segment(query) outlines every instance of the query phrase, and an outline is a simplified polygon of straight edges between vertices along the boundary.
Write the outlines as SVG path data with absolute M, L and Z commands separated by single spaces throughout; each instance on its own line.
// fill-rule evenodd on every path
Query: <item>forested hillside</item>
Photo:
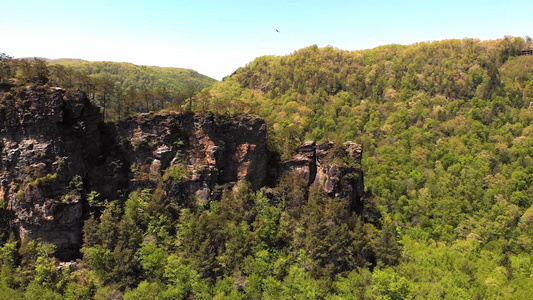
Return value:
M 54 60 L 32 59 L 13 59 L 4 53 L 1 61 L 0 82 L 13 78 L 17 84 L 32 83 L 52 85 L 66 89 L 80 90 L 86 93 L 94 103 L 102 107 L 105 121 L 116 121 L 121 120 L 136 113 L 141 113 L 165 109 L 184 110 L 190 99 L 204 88 L 214 84 L 216 80 L 189 69 L 171 68 L 165 68 L 150 66 L 141 66 L 128 63 L 106 62 L 92 62 L 76 59 L 60 59 Z
M 219 115 L 254 114 L 267 120 L 269 148 L 283 160 L 292 157 L 296 148 L 305 140 L 344 142 L 353 141 L 363 145 L 362 165 L 365 185 L 364 210 L 358 214 L 347 213 L 347 203 L 315 186 L 311 187 L 296 173 L 289 173 L 273 186 L 255 191 L 244 181 L 206 201 L 175 202 L 166 197 L 166 189 L 194 176 L 184 168 L 177 168 L 153 177 L 148 166 L 136 165 L 129 166 L 141 188 L 115 201 L 86 195 L 91 214 L 85 224 L 81 258 L 74 264 L 58 269 L 51 245 L 37 241 L 21 243 L 6 234 L 0 239 L 1 296 L 7 299 L 40 297 L 75 299 L 122 297 L 132 299 L 529 299 L 533 291 L 533 101 L 533 56 L 521 56 L 521 51 L 532 47 L 530 38 L 507 37 L 492 41 L 468 39 L 418 43 L 411 45 L 390 45 L 362 51 L 346 51 L 331 47 L 310 46 L 286 56 L 261 56 L 218 83 L 189 98 L 192 110 L 211 110 Z M 331 159 L 342 165 L 355 164 L 338 148 Z M 9 218 L 2 210 L 2 222 Z
M 213 84 L 217 81 L 190 69 L 170 68 L 166 68 L 151 66 L 141 66 L 128 63 L 106 62 L 91 62 L 79 60 L 65 59 L 59 59 L 55 60 L 48 60 L 46 61 L 49 66 L 62 70 L 61 66 L 73 68 L 72 71 L 96 77 L 104 77 L 108 76 L 116 82 L 119 87 L 126 90 L 131 89 L 137 90 L 150 89 L 155 90 L 164 89 L 171 93 L 179 94 L 179 93 L 192 85 L 197 89 L 197 92 L 206 87 Z M 68 86 L 73 84 L 57 74 L 59 80 L 64 79 L 64 82 L 59 81 L 60 86 Z
M 496 41 L 450 40 L 404 46 L 390 45 L 369 50 L 350 52 L 331 47 L 321 48 L 312 46 L 283 57 L 261 56 L 209 90 L 211 106 L 222 112 L 249 111 L 265 118 L 270 126 L 272 146 L 287 156 L 303 140 L 353 140 L 364 145 L 363 165 L 367 198 L 379 210 L 382 222 L 392 222 L 402 251 L 397 260 L 381 263 L 373 271 L 373 290 L 386 289 L 392 299 L 413 296 L 421 298 L 527 298 L 532 281 L 532 262 L 533 164 L 533 106 L 533 56 L 520 56 L 522 49 L 531 48 L 531 39 L 507 37 Z

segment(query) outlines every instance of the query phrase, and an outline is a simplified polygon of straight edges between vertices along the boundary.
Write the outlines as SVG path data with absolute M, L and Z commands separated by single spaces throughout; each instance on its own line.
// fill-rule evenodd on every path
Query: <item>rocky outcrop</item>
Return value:
M 115 125 L 103 124 L 99 110 L 81 93 L 70 93 L 59 89 L 39 87 L 29 87 L 13 91 L 0 93 L 2 104 L 0 108 L 0 154 L 0 209 L 12 211 L 14 216 L 10 226 L 21 239 L 38 238 L 56 245 L 59 258 L 67 260 L 78 256 L 82 240 L 82 227 L 90 209 L 87 199 L 89 194 L 98 196 L 100 201 L 118 199 L 138 188 L 153 187 L 158 180 L 178 169 L 183 170 L 184 175 L 174 179 L 172 184 L 167 185 L 166 196 L 176 201 L 186 201 L 191 194 L 206 201 L 215 191 L 218 186 L 234 183 L 241 179 L 248 180 L 254 189 L 265 185 L 268 156 L 266 126 L 265 121 L 248 115 L 236 118 L 218 117 L 208 113 L 194 115 L 173 113 L 138 115 Z
M 184 201 L 184 197 L 195 195 L 202 200 L 206 200 L 212 195 L 216 186 L 234 183 L 242 179 L 249 181 L 255 190 L 266 184 L 268 157 L 266 123 L 261 119 L 247 115 L 237 118 L 217 117 L 210 113 L 192 114 L 184 114 L 169 113 L 165 114 L 145 114 L 139 115 L 117 125 L 116 132 L 116 138 L 123 146 L 129 164 L 136 170 L 146 170 L 148 174 L 132 174 L 137 178 L 131 181 L 133 190 L 139 179 L 146 178 L 156 178 L 176 168 L 184 170 L 185 174 L 166 191 L 166 196 L 178 201 Z
M 81 242 L 81 230 L 83 225 L 84 207 L 83 199 L 89 189 L 99 189 L 91 185 L 102 181 L 98 178 L 106 164 L 106 149 L 102 143 L 104 139 L 100 112 L 80 93 L 66 93 L 59 89 L 49 89 L 42 87 L 31 87 L 3 95 L 3 104 L 0 110 L 0 131 L 1 147 L 0 176 L 0 195 L 4 208 L 13 211 L 15 215 L 12 225 L 21 238 L 38 238 L 56 245 L 60 253 L 67 257 L 77 256 Z M 113 189 L 117 190 L 118 186 L 114 184 Z
M 42 87 L 17 87 L 18 90 L 0 91 L 0 215 L 11 217 L 10 228 L 22 239 L 41 239 L 56 245 L 58 259 L 68 260 L 78 257 L 82 241 L 82 227 L 91 210 L 89 199 L 98 201 L 124 199 L 132 190 L 161 188 L 165 198 L 186 205 L 191 201 L 206 201 L 216 198 L 222 188 L 231 186 L 240 180 L 247 180 L 254 190 L 275 182 L 283 172 L 299 171 L 309 186 L 320 183 L 330 196 L 349 199 L 351 211 L 359 212 L 362 208 L 363 179 L 360 166 L 361 146 L 350 142 L 337 147 L 332 143 L 318 144 L 307 142 L 298 147 L 297 152 L 291 159 L 281 163 L 267 149 L 267 129 L 265 121 L 250 115 L 235 117 L 216 116 L 210 113 L 175 113 L 141 114 L 115 124 L 105 124 L 98 109 L 82 93 Z
M 362 199 L 364 191 L 363 172 L 361 167 L 362 149 L 361 145 L 351 142 L 347 142 L 342 145 L 335 145 L 332 141 L 317 145 L 312 141 L 307 141 L 298 147 L 294 156 L 290 159 L 283 162 L 283 170 L 286 172 L 293 171 L 301 173 L 301 176 L 311 185 L 316 184 L 321 185 L 329 196 L 343 198 L 348 200 L 350 207 L 350 212 L 362 213 L 363 205 Z
M 308 183 L 309 186 L 315 181 L 316 177 L 317 170 L 317 166 L 316 145 L 314 141 L 307 141 L 299 146 L 296 150 L 296 154 L 288 160 L 283 162 L 283 171 L 296 171 L 302 174 L 302 176 Z

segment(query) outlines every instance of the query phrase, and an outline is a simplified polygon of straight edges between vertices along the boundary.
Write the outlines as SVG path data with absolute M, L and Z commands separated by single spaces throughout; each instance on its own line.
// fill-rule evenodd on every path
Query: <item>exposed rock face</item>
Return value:
M 303 178 L 308 181 L 308 185 L 317 184 L 321 184 L 329 196 L 343 198 L 348 200 L 350 204 L 350 211 L 360 213 L 363 208 L 362 198 L 364 191 L 363 172 L 361 166 L 362 150 L 362 146 L 352 142 L 348 142 L 336 147 L 334 143 L 329 142 L 318 145 L 311 141 L 307 141 L 298 147 L 294 156 L 290 159 L 283 162 L 283 169 L 286 171 L 296 171 L 301 173 Z
M 290 159 L 283 162 L 283 169 L 286 171 L 297 171 L 301 173 L 303 177 L 308 183 L 310 185 L 315 181 L 317 168 L 316 145 L 314 141 L 306 141 L 296 149 L 296 154 Z
M 154 188 L 162 183 L 164 196 L 179 203 L 186 203 L 191 199 L 207 200 L 217 195 L 220 186 L 231 185 L 242 179 L 249 181 L 254 190 L 274 181 L 279 170 L 300 172 L 310 185 L 322 184 L 329 195 L 349 199 L 351 211 L 362 211 L 363 180 L 360 166 L 361 146 L 350 143 L 335 148 L 332 143 L 317 145 L 312 141 L 302 144 L 293 158 L 280 164 L 267 149 L 267 129 L 264 120 L 248 115 L 237 117 L 221 117 L 209 113 L 193 114 L 141 114 L 117 124 L 104 124 L 98 108 L 91 104 L 84 94 L 43 87 L 29 87 L 14 91 L 0 91 L 0 215 L 12 215 L 11 227 L 20 238 L 38 238 L 56 245 L 58 258 L 68 260 L 78 257 L 82 241 L 82 227 L 90 209 L 87 198 L 97 196 L 98 201 L 123 199 L 132 191 L 141 188 Z
M 8 94 L 0 113 L 0 138 L 2 142 L 0 168 L 0 198 L 4 204 L 4 208 L 14 211 L 15 217 L 13 224 L 21 239 L 28 237 L 41 239 L 55 244 L 65 257 L 77 256 L 81 242 L 81 231 L 83 224 L 84 204 L 82 200 L 90 188 L 101 180 L 95 179 L 96 173 L 100 174 L 99 169 L 105 167 L 106 162 L 99 110 L 95 107 L 80 93 L 67 94 L 61 90 L 47 89 L 40 87 L 31 87 L 26 90 L 20 91 L 16 95 Z
M 205 200 L 214 192 L 217 185 L 231 184 L 241 179 L 247 179 L 255 189 L 265 185 L 268 156 L 266 144 L 266 125 L 263 120 L 249 116 L 234 118 L 215 117 L 211 114 L 192 114 L 140 115 L 115 125 L 107 125 L 103 123 L 98 109 L 81 93 L 67 93 L 59 89 L 51 89 L 40 87 L 30 87 L 15 93 L 0 93 L 4 100 L 0 112 L 1 159 L 0 164 L 0 209 L 14 212 L 12 227 L 21 239 L 38 238 L 56 245 L 59 258 L 68 260 L 79 255 L 79 249 L 82 243 L 82 228 L 89 209 L 86 195 L 93 191 L 99 193 L 99 199 L 114 200 L 161 177 L 170 169 L 180 167 L 188 173 L 166 191 L 166 196 L 178 201 L 183 201 L 191 194 Z
M 216 117 L 209 113 L 195 115 L 191 114 L 139 115 L 117 125 L 117 138 L 123 145 L 130 164 L 139 169 L 149 170 L 149 176 L 159 176 L 171 168 L 179 167 L 185 169 L 188 175 L 181 179 L 179 184 L 167 191 L 167 196 L 179 201 L 183 201 L 183 197 L 194 194 L 199 198 L 205 200 L 212 194 L 216 186 L 236 182 L 241 179 L 247 180 L 251 183 L 252 187 L 257 189 L 266 183 L 268 157 L 267 144 L 266 125 L 263 120 L 248 115 L 238 118 L 228 118 Z M 132 187 L 137 183 L 133 180 Z

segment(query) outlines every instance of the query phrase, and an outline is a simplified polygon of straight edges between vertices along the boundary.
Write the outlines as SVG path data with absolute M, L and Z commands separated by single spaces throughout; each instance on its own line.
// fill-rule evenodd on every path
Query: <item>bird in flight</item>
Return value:
M 277 32 L 279 33 L 280 32 L 277 28 L 276 31 Z

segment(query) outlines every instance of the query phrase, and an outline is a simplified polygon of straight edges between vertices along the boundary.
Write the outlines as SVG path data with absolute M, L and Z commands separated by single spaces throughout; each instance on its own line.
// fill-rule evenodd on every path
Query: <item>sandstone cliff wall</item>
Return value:
M 309 186 L 316 184 L 321 185 L 329 196 L 342 198 L 349 200 L 349 208 L 351 212 L 361 213 L 363 206 L 362 198 L 364 193 L 364 188 L 363 173 L 361 165 L 362 153 L 362 146 L 352 142 L 347 142 L 341 145 L 336 145 L 332 142 L 328 142 L 317 145 L 312 141 L 308 141 L 300 145 L 296 150 L 296 154 L 290 159 L 283 162 L 283 171 L 290 171 L 299 172 L 303 178 L 307 181 Z
M 349 199 L 351 211 L 362 210 L 363 177 L 360 166 L 361 146 L 350 143 L 336 147 L 331 143 L 317 145 L 313 142 L 307 142 L 300 146 L 292 159 L 280 163 L 273 159 L 267 148 L 267 129 L 264 120 L 248 115 L 237 117 L 222 117 L 207 113 L 191 114 L 166 113 L 137 115 L 117 124 L 104 124 L 99 111 L 82 93 L 42 87 L 29 87 L 0 92 L 2 100 L 0 107 L 0 210 L 12 213 L 11 228 L 21 239 L 38 238 L 56 245 L 58 258 L 65 260 L 78 257 L 82 241 L 82 226 L 90 211 L 88 198 L 98 197 L 97 201 L 123 199 L 132 191 L 152 185 L 168 175 L 175 176 L 172 183 L 165 185 L 165 197 L 181 203 L 194 199 L 206 201 L 213 198 L 221 186 L 231 185 L 240 180 L 247 180 L 255 190 L 275 181 L 283 172 L 298 171 L 311 184 L 322 184 L 329 195 Z

